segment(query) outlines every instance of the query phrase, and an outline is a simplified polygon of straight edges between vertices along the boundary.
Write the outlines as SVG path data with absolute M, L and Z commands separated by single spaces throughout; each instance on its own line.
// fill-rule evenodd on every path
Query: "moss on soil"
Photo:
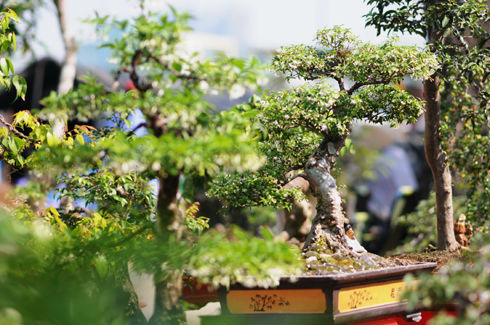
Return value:
M 400 258 L 386 258 L 370 253 L 353 254 L 348 256 L 336 253 L 329 249 L 327 245 L 319 239 L 307 250 L 303 252 L 303 257 L 305 261 L 305 274 L 310 275 L 320 275 L 332 273 L 352 273 L 361 271 L 374 270 L 389 267 L 404 266 L 412 264 L 415 262 L 405 260 Z
M 432 262 L 437 263 L 437 267 L 433 271 L 436 272 L 443 266 L 447 264 L 453 260 L 462 259 L 462 251 L 458 250 L 458 251 L 451 252 L 447 251 L 427 250 L 426 251 L 420 252 L 408 253 L 387 257 L 387 259 L 392 259 L 408 261 L 409 263 Z
M 423 262 L 433 262 L 438 264 L 433 272 L 437 272 L 440 268 L 453 260 L 458 260 L 464 258 L 466 250 L 460 250 L 452 252 L 446 251 L 439 251 L 432 248 L 428 248 L 424 251 L 420 252 L 407 253 L 384 257 L 369 253 L 347 256 L 333 253 L 324 242 L 319 241 L 313 244 L 308 250 L 303 252 L 303 257 L 305 261 L 305 274 L 312 275 L 319 275 L 333 273 L 351 273 L 360 271 L 373 270 L 389 267 L 406 266 Z

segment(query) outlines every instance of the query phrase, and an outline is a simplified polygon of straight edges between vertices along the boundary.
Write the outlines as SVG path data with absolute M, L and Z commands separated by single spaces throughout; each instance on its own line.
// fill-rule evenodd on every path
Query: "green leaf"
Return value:
M 7 127 L 1 127 L 0 130 L 0 137 L 4 137 L 8 135 L 8 131 Z
M 4 13 L 6 17 L 8 17 L 13 20 L 17 22 L 19 21 L 18 16 L 15 11 L 10 8 L 7 8 L 7 11 L 5 12 Z
M 11 73 L 13 74 L 15 73 L 14 71 L 14 67 L 11 61 L 8 57 L 5 57 L 6 62 L 7 60 L 8 67 Z M 14 35 L 16 34 L 11 34 Z
M 50 132 L 48 132 L 46 136 L 46 141 L 47 139 L 48 146 L 55 146 L 59 144 L 60 143 L 60 139 L 57 136 Z
M 9 138 L 8 141 L 8 147 L 12 152 L 17 153 L 18 148 L 15 142 L 12 138 Z
M 85 141 L 84 140 L 83 135 L 79 134 L 77 134 L 75 138 L 77 142 L 81 145 L 84 145 Z
M 21 97 L 24 101 L 27 88 L 27 85 L 25 79 L 17 75 L 15 75 L 12 80 L 13 85 L 16 90 L 16 98 Z
M 8 76 L 9 74 L 9 65 L 6 58 L 5 57 L 1 57 L 3 58 L 0 58 L 0 71 L 4 76 Z
M 21 124 L 23 125 L 27 123 L 29 118 L 30 118 L 30 113 L 27 111 L 19 111 L 18 113 L 14 114 L 14 124 Z
M 448 16 L 444 16 L 443 20 L 442 21 L 441 26 L 442 28 L 446 27 L 449 22 L 449 20 Z
M 11 42 L 12 49 L 15 51 L 16 49 L 16 37 L 15 33 L 10 33 L 9 35 Z
M 173 62 L 172 65 L 172 67 L 175 71 L 180 73 L 182 69 L 182 64 L 178 62 Z
M 260 233 L 264 240 L 270 241 L 274 239 L 274 235 L 273 234 L 270 230 L 265 227 L 261 226 L 260 229 Z

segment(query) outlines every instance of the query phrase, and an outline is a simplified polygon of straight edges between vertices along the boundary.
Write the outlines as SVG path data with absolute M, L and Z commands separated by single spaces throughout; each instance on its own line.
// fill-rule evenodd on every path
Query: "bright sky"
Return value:
M 242 55 L 254 50 L 270 50 L 275 49 L 282 45 L 297 43 L 307 43 L 312 40 L 317 29 L 337 25 L 343 25 L 350 28 L 363 39 L 379 43 L 385 39 L 386 35 L 378 38 L 374 29 L 364 27 L 364 20 L 362 16 L 368 12 L 369 8 L 360 0 L 206 0 L 147 0 L 147 7 L 159 11 L 165 11 L 170 3 L 179 10 L 189 11 L 195 18 L 190 23 L 197 32 L 229 37 L 238 43 Z M 94 15 L 95 10 L 102 15 L 111 14 L 123 19 L 135 15 L 139 12 L 137 0 L 67 0 L 68 10 L 72 29 L 79 44 L 92 43 L 95 38 L 93 28 L 81 21 Z M 63 50 L 57 24 L 52 8 L 46 8 L 40 13 L 39 20 L 38 36 L 47 47 L 38 49 L 38 56 L 48 54 L 59 60 L 63 59 Z M 401 37 L 401 43 L 423 45 L 423 40 L 418 37 Z M 83 56 L 78 59 L 83 62 Z

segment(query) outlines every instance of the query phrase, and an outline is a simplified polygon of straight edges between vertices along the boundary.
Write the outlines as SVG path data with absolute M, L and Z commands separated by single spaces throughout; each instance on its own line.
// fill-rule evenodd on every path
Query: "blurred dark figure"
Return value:
M 28 110 L 34 108 L 39 108 L 39 103 L 41 99 L 49 95 L 50 91 L 56 91 L 59 81 L 61 70 L 61 66 L 54 60 L 49 58 L 45 58 L 38 61 L 33 62 L 23 70 L 20 74 L 26 80 L 27 86 L 27 90 L 25 100 L 19 99 L 15 100 L 15 90 L 3 91 L 0 95 L 0 110 L 7 113 L 14 114 L 22 110 Z
M 407 141 L 396 142 L 384 149 L 375 166 L 376 178 L 363 183 L 363 190 L 357 191 L 357 202 L 356 211 L 363 211 L 368 213 L 368 217 L 363 227 L 363 245 L 370 252 L 381 254 L 391 250 L 396 247 L 407 231 L 397 224 L 397 217 L 414 211 L 419 201 L 428 198 L 432 185 L 432 175 L 425 158 L 424 147 L 421 134 L 414 132 Z
M 62 67 L 58 62 L 50 58 L 44 58 L 30 64 L 19 74 L 26 80 L 27 88 L 25 100 L 19 98 L 15 100 L 15 90 L 12 89 L 8 90 L 4 89 L 0 91 L 0 112 L 7 120 L 11 120 L 12 115 L 23 110 L 30 110 L 36 108 L 41 108 L 40 100 L 48 96 L 53 91 L 57 91 L 59 81 Z M 105 73 L 99 69 L 88 69 L 81 67 L 77 67 L 77 73 L 73 87 L 76 88 L 81 82 L 79 77 L 90 73 L 96 77 L 109 89 L 112 83 L 112 79 L 109 73 Z M 25 176 L 27 170 L 19 170 L 13 171 L 6 168 L 2 168 L 2 181 L 6 181 L 15 184 L 21 178 Z M 73 129 L 76 124 L 83 124 L 77 121 L 71 121 L 67 124 L 69 130 Z M 19 130 L 27 135 L 30 130 Z M 93 121 L 82 123 L 93 125 Z

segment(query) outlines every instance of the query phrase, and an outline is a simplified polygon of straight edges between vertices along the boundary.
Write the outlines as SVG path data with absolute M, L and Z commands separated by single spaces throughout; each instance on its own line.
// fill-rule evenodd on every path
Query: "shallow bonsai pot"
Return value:
M 273 289 L 247 288 L 237 284 L 232 286 L 228 289 L 222 288 L 218 290 L 223 315 L 216 317 L 203 318 L 203 324 L 220 324 L 224 322 L 232 324 L 262 324 L 266 323 L 297 324 L 340 324 L 349 323 L 392 316 L 400 316 L 405 317 L 407 313 L 406 303 L 400 300 L 399 294 L 405 289 L 403 278 L 406 274 L 423 271 L 430 272 L 436 267 L 436 263 L 420 263 L 412 265 L 352 273 L 332 274 L 317 276 L 302 276 L 295 279 L 287 278 L 281 279 L 279 286 Z
M 187 302 L 201 307 L 210 302 L 220 301 L 219 300 L 218 294 L 214 286 L 200 283 L 194 278 L 188 275 L 184 275 L 183 280 L 183 286 L 182 299 Z

